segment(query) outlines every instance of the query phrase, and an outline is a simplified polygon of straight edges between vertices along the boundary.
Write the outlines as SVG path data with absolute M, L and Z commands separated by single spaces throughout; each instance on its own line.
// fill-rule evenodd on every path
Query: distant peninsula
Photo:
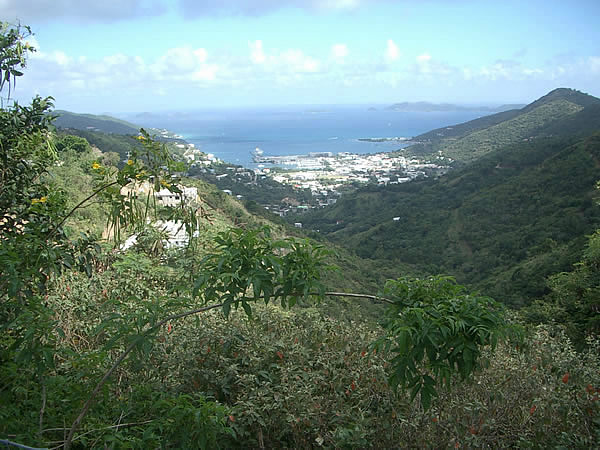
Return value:
M 433 112 L 456 111 L 473 111 L 500 112 L 516 109 L 520 109 L 526 105 L 519 104 L 506 104 L 495 107 L 483 106 L 469 106 L 444 103 L 439 104 L 426 102 L 404 102 L 393 104 L 385 109 L 402 112 Z

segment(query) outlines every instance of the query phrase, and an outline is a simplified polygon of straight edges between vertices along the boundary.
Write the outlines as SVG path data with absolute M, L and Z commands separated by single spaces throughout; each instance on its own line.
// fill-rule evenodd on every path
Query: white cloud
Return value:
M 385 52 L 385 57 L 386 61 L 391 62 L 393 62 L 397 60 L 400 56 L 400 51 L 398 47 L 394 42 L 393 40 L 389 39 L 387 42 L 387 44 Z
M 467 80 L 467 81 L 472 79 L 474 75 L 471 69 L 467 67 L 463 68 L 462 69 L 462 73 L 465 80 Z
M 278 74 L 285 76 L 292 74 L 312 73 L 317 72 L 321 69 L 321 65 L 318 60 L 305 54 L 302 50 L 296 49 L 289 49 L 282 51 L 269 53 L 265 52 L 262 40 L 257 40 L 249 43 L 250 51 L 250 60 L 257 70 Z
M 319 62 L 315 59 L 306 55 L 300 50 L 295 49 L 291 49 L 281 53 L 280 58 L 281 63 L 286 66 L 293 72 L 298 72 L 302 73 L 315 72 L 319 71 Z
M 203 48 L 199 48 L 195 49 L 190 46 L 185 46 L 183 47 L 171 48 L 162 56 L 157 60 L 156 67 L 160 70 L 172 70 L 182 72 L 187 72 L 196 70 L 201 65 L 206 62 L 209 53 Z
M 523 74 L 529 76 L 531 76 L 540 75 L 544 73 L 543 70 L 536 68 L 532 69 L 528 68 L 524 68 L 522 71 Z
M 64 66 L 68 65 L 71 62 L 71 58 L 61 51 L 56 51 L 51 53 L 51 58 L 53 58 L 59 65 Z
M 596 56 L 592 56 L 588 58 L 588 63 L 590 72 L 594 74 L 600 74 L 600 57 Z
M 236 87 L 264 83 L 280 83 L 294 86 L 316 77 L 328 77 L 324 67 L 319 60 L 299 49 L 286 49 L 267 52 L 261 40 L 249 43 L 250 55 L 246 60 L 223 54 L 214 55 L 202 47 L 197 48 L 189 45 L 168 49 L 156 58 L 146 60 L 140 56 L 118 53 L 100 58 L 80 57 L 74 58 L 62 51 L 48 52 L 37 52 L 30 62 L 28 73 L 18 85 L 28 87 L 29 93 L 38 88 L 58 98 L 62 96 L 88 95 L 92 90 L 102 97 L 102 91 L 120 92 L 124 95 L 142 95 L 146 92 L 157 92 L 163 85 L 168 85 L 170 90 L 189 90 L 198 87 Z M 340 46 L 338 54 L 344 54 Z
M 72 58 L 62 51 L 47 53 L 38 51 L 30 61 L 29 70 L 23 84 L 45 87 L 52 95 L 59 96 L 67 88 L 71 90 L 66 95 L 72 95 L 78 92 L 82 95 L 91 90 L 111 89 L 117 91 L 122 88 L 129 92 L 140 92 L 149 89 L 155 90 L 166 82 L 171 84 L 180 83 L 192 85 L 211 83 L 218 83 L 221 69 L 218 64 L 209 60 L 207 49 L 184 46 L 170 49 L 154 60 L 147 62 L 140 56 L 130 56 L 120 53 L 107 56 L 100 59 L 92 59 L 85 57 Z
M 120 54 L 111 55 L 103 58 L 103 61 L 106 65 L 113 66 L 123 65 L 129 62 L 129 57 L 119 53 Z
M 482 67 L 479 72 L 479 75 L 490 80 L 494 81 L 500 79 L 509 79 L 512 71 L 504 64 L 498 61 L 497 63 L 487 66 Z
M 219 69 L 217 65 L 211 64 L 209 65 L 205 65 L 198 70 L 192 73 L 190 78 L 194 81 L 215 81 L 217 73 Z
M 43 61 L 52 62 L 57 64 L 61 66 L 65 66 L 71 63 L 72 59 L 62 51 L 57 51 L 46 53 L 41 51 L 37 51 L 31 55 L 31 59 L 34 63 L 36 60 Z
M 418 56 L 417 57 L 417 62 L 422 63 L 426 63 L 430 61 L 432 56 L 427 53 L 425 53 Z
M 336 44 L 332 46 L 331 50 L 331 54 L 334 59 L 339 62 L 343 61 L 349 53 L 349 52 L 348 48 L 346 44 Z
M 248 44 L 251 50 L 251 59 L 253 63 L 258 64 L 262 64 L 266 61 L 266 57 L 263 49 L 263 45 L 261 40 L 257 40 Z
M 495 63 L 481 67 L 472 71 L 472 77 L 477 79 L 495 82 L 500 81 L 521 81 L 531 79 L 550 79 L 555 78 L 557 74 L 560 76 L 564 75 L 566 72 L 564 68 L 560 66 L 556 66 L 552 68 L 530 67 L 523 66 L 523 64 L 514 60 L 497 60 Z M 467 80 L 471 78 L 464 76 Z
M 354 9 L 360 6 L 361 2 L 360 0 L 318 0 L 312 2 L 316 7 L 324 9 L 334 9 L 332 10 L 341 9 Z

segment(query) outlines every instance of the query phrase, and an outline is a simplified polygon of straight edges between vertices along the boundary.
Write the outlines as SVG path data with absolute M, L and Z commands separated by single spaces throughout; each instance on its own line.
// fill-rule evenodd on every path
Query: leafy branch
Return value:
M 509 324 L 505 316 L 504 307 L 490 298 L 468 294 L 463 286 L 459 285 L 450 277 L 435 276 L 424 279 L 403 278 L 388 281 L 384 291 L 385 295 L 392 298 L 394 305 L 388 309 L 385 324 L 386 336 L 375 344 L 375 348 L 384 348 L 395 355 L 391 361 L 392 372 L 389 378 L 390 385 L 395 388 L 410 389 L 412 400 L 420 393 L 421 403 L 426 410 L 430 407 L 432 398 L 438 395 L 436 387 L 442 384 L 449 386 L 455 375 L 467 380 L 480 366 L 480 356 L 484 347 L 489 346 L 494 349 L 501 338 L 521 337 L 520 330 Z

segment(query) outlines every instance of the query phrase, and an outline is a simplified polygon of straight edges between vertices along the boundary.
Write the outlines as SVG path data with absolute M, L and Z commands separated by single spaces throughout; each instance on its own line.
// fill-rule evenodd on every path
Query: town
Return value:
M 368 184 L 383 185 L 391 185 L 409 182 L 415 179 L 438 176 L 446 172 L 453 160 L 440 154 L 433 158 L 422 159 L 405 155 L 402 151 L 371 154 L 356 154 L 344 152 L 336 154 L 329 152 L 310 153 L 306 155 L 264 156 L 262 151 L 257 148 L 252 153 L 256 168 L 247 168 L 227 163 L 210 154 L 204 153 L 192 144 L 178 142 L 176 146 L 182 156 L 190 166 L 188 175 L 204 179 L 217 185 L 222 191 L 241 200 L 254 200 L 272 213 L 282 216 L 306 212 L 311 209 L 335 204 L 338 198 L 346 193 Z

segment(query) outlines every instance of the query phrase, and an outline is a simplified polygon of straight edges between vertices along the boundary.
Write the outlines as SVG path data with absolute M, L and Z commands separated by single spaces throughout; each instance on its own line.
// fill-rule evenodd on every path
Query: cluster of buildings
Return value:
M 353 189 L 362 184 L 390 185 L 404 183 L 420 177 L 437 176 L 447 171 L 451 160 L 440 155 L 432 162 L 411 158 L 392 153 L 362 154 L 341 153 L 336 155 L 328 154 L 317 154 L 302 156 L 268 157 L 282 159 L 271 163 L 277 162 L 296 166 L 289 169 L 273 168 L 262 168 L 255 171 L 258 176 L 266 176 L 279 183 L 286 184 L 300 190 L 310 190 L 312 194 L 312 202 L 303 204 L 285 197 L 278 205 L 271 204 L 262 206 L 283 217 L 291 213 L 302 213 L 316 207 L 323 207 L 335 204 L 338 198 L 346 191 Z
M 290 184 L 298 188 L 309 189 L 314 193 L 318 193 L 328 190 L 335 191 L 347 185 L 370 183 L 385 185 L 405 183 L 419 177 L 427 177 L 433 174 L 438 175 L 446 171 L 451 160 L 440 156 L 433 162 L 425 162 L 414 158 L 410 159 L 394 153 L 384 153 L 360 155 L 360 154 L 340 153 L 336 155 L 312 157 L 285 157 L 289 162 L 296 158 L 299 163 L 294 169 L 282 170 L 264 168 L 262 172 L 266 173 L 274 180 L 280 183 Z
M 205 153 L 196 148 L 194 144 L 184 144 L 180 143 L 175 145 L 175 146 L 183 151 L 183 158 L 191 167 L 204 166 L 210 166 L 211 164 L 221 162 L 214 154 L 209 153 Z
M 264 156 L 262 151 L 258 148 L 253 152 L 254 160 L 258 167 L 253 169 L 229 165 L 220 160 L 213 155 L 202 152 L 193 145 L 184 141 L 175 144 L 183 158 L 191 167 L 200 168 L 201 173 L 210 174 L 216 178 L 217 183 L 226 194 L 242 198 L 236 190 L 236 184 L 252 185 L 261 184 L 262 180 L 268 179 L 280 184 L 287 185 L 300 192 L 310 191 L 310 200 L 304 195 L 284 197 L 278 204 L 259 202 L 267 209 L 282 216 L 292 213 L 298 214 L 314 208 L 332 206 L 343 193 L 365 184 L 391 185 L 403 183 L 419 178 L 439 175 L 447 171 L 452 160 L 440 154 L 432 160 L 426 161 L 407 157 L 400 154 L 387 152 L 374 154 L 363 154 L 320 152 L 306 155 Z M 165 193 L 165 202 L 178 201 Z

